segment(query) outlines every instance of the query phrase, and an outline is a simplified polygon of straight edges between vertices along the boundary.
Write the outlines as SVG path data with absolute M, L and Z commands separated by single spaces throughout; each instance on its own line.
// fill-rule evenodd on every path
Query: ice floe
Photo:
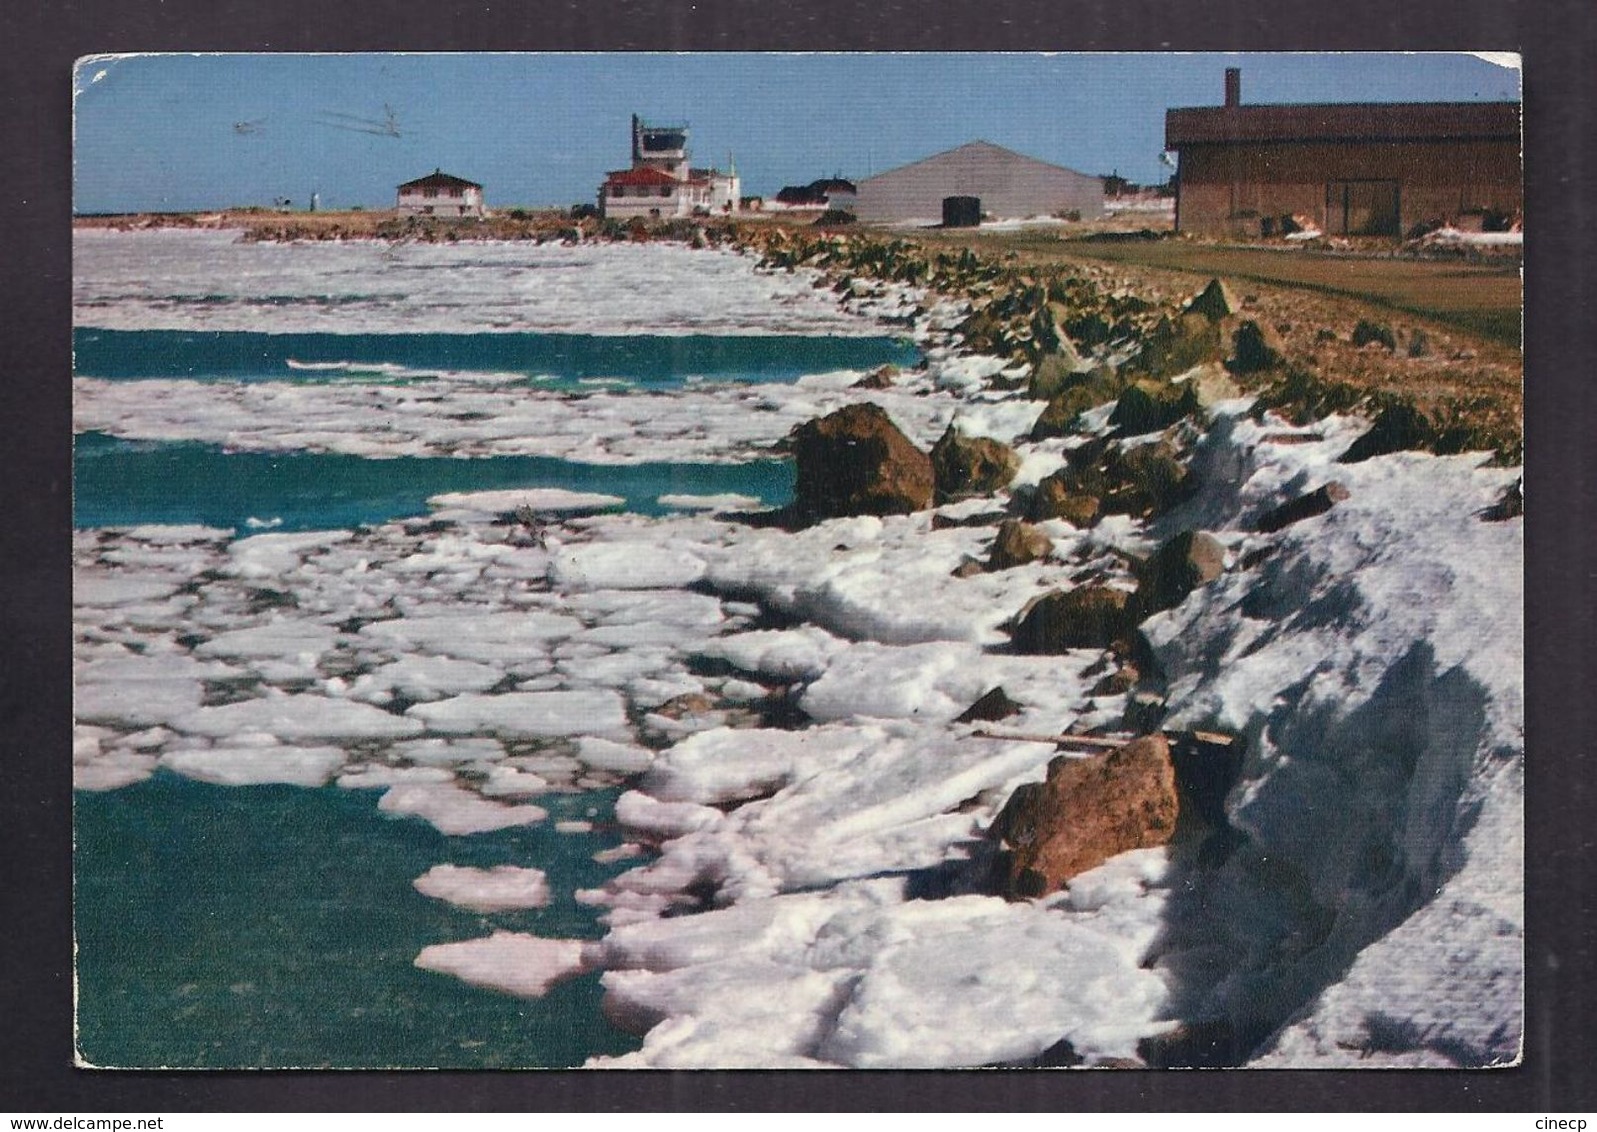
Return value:
M 303 747 L 263 745 L 231 748 L 222 747 L 200 750 L 173 751 L 161 757 L 161 765 L 186 777 L 219 785 L 234 786 L 284 784 L 312 787 L 326 784 L 345 763 L 346 755 L 339 747 Z
M 414 965 L 421 969 L 451 975 L 473 985 L 527 998 L 541 998 L 556 983 L 583 972 L 585 968 L 583 957 L 584 945 L 580 940 L 542 938 L 523 933 L 497 931 L 485 938 L 428 946 L 415 958 Z
M 550 891 L 546 875 L 539 869 L 507 865 L 484 869 L 444 864 L 436 866 L 415 880 L 414 885 L 418 892 L 473 911 L 484 912 L 544 907 L 550 901 Z
M 489 800 L 450 781 L 442 782 L 422 782 L 412 779 L 390 786 L 379 801 L 379 809 L 388 814 L 420 817 L 447 835 L 464 835 L 538 823 L 547 818 L 547 811 L 533 805 L 504 805 Z

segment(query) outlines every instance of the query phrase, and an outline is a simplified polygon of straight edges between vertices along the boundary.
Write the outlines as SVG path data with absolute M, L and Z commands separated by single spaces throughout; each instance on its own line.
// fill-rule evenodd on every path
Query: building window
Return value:
M 423 188 L 423 197 L 427 199 L 435 199 L 438 195 L 438 190 L 433 187 Z
M 670 196 L 671 191 L 669 186 L 662 186 L 659 190 L 659 197 L 665 198 Z
M 459 198 L 462 194 L 461 189 L 457 186 L 451 186 L 446 191 L 446 195 L 452 198 Z

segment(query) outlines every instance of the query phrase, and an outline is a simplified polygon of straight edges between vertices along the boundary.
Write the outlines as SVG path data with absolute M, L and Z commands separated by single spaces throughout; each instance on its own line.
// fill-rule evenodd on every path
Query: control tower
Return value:
M 687 144 L 688 128 L 687 124 L 673 125 L 647 124 L 634 114 L 632 120 L 632 168 L 654 168 L 680 181 L 688 181 L 690 174 Z

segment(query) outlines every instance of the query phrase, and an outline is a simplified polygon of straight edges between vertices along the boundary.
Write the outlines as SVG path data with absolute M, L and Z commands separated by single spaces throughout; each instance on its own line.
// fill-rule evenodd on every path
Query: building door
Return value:
M 1398 182 L 1394 180 L 1330 181 L 1327 186 L 1326 223 L 1329 234 L 1395 236 L 1400 235 L 1400 223 Z

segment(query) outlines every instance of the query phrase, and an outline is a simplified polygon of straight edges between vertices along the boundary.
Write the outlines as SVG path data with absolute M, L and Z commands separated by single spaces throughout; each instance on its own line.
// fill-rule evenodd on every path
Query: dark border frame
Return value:
M 0 1107 L 24 1112 L 431 1111 L 964 1111 L 1289 1110 L 1566 1112 L 1597 1107 L 1590 1064 L 1592 963 L 1591 772 L 1583 763 L 1593 723 L 1593 410 L 1591 294 L 1592 164 L 1590 61 L 1597 56 L 1597 20 L 1588 0 L 1346 0 L 1334 6 L 1314 0 L 1192 0 L 1177 7 L 1154 0 L 1004 0 L 758 5 L 738 0 L 529 1 L 510 8 L 453 0 L 420 6 L 389 0 L 335 8 L 308 0 L 133 3 L 84 0 L 56 5 L 21 3 L 7 14 L 14 35 L 4 76 L 8 165 L 0 200 L 4 240 L 0 390 L 8 510 L 0 527 L 0 622 L 6 653 L 0 672 L 0 738 L 6 785 L 0 795 L 0 1019 Z M 71 1067 L 70 778 L 70 278 L 71 67 L 76 56 L 103 51 L 665 50 L 1520 50 L 1524 55 L 1528 214 L 1526 352 L 1528 563 L 1527 1033 L 1523 1065 L 1491 1072 L 1102 1072 L 416 1073 L 102 1072 Z

